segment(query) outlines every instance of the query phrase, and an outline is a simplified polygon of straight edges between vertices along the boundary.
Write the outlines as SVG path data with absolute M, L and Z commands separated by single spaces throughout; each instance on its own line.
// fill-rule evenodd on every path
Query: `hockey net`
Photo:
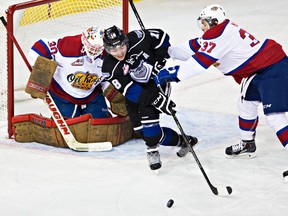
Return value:
M 19 44 L 25 55 L 27 55 L 32 45 L 41 38 L 52 38 L 54 39 L 69 35 L 74 35 L 79 34 L 89 27 L 96 25 L 105 28 L 115 25 L 123 28 L 124 31 L 128 31 L 128 0 L 39 0 L 17 3 L 9 0 L 9 4 L 13 3 L 15 4 L 5 8 L 0 6 L 0 15 L 5 17 L 7 21 L 7 27 L 13 34 Z M 15 101 L 28 100 L 32 98 L 24 92 L 25 87 L 29 77 L 30 73 L 27 67 L 18 51 L 15 47 L 6 33 L 5 27 L 0 22 L 0 38 L 1 58 L 0 71 L 1 75 L 0 84 L 0 127 L 7 127 L 9 139 L 12 135 L 12 127 L 11 119 L 15 114 L 14 109 L 16 105 Z

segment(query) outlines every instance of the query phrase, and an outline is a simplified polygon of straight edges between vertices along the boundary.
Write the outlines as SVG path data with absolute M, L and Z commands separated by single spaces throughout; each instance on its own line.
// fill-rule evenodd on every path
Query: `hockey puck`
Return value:
M 288 170 L 284 172 L 283 173 L 283 177 L 285 181 L 288 181 L 288 176 L 287 178 L 288 174 Z
M 174 202 L 173 198 L 172 200 L 171 198 L 167 203 L 167 207 L 170 208 L 173 206 Z

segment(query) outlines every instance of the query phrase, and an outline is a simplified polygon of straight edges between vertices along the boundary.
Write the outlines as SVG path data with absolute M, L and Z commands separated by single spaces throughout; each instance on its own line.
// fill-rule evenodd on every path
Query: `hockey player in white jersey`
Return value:
M 214 4 L 206 7 L 202 10 L 198 19 L 199 26 L 204 32 L 202 37 L 189 40 L 186 47 L 176 46 L 171 46 L 168 52 L 171 58 L 183 60 L 180 64 L 170 68 L 161 70 L 158 75 L 161 83 L 173 81 L 178 82 L 197 75 L 203 72 L 212 65 L 216 66 L 224 75 L 232 76 L 238 84 L 241 84 L 241 94 L 238 101 L 239 115 L 240 141 L 238 144 L 227 147 L 225 153 L 229 156 L 246 156 L 251 157 L 255 156 L 256 147 L 255 142 L 255 135 L 258 122 L 258 117 L 257 108 L 261 102 L 263 105 L 263 110 L 269 125 L 275 132 L 282 145 L 288 150 L 288 121 L 284 113 L 288 111 L 288 59 L 280 44 L 271 39 L 259 40 L 239 26 L 230 20 L 226 18 L 226 13 L 222 6 L 218 4 Z
M 29 53 L 29 61 L 32 66 L 34 64 L 39 55 L 40 56 L 56 61 L 58 65 L 52 79 L 49 89 L 49 91 L 52 97 L 64 118 L 73 118 L 87 113 L 91 114 L 93 118 L 105 118 L 111 116 L 108 110 L 102 90 L 106 88 L 109 83 L 107 82 L 102 82 L 102 73 L 101 71 L 103 59 L 103 49 L 102 30 L 97 27 L 90 27 L 81 34 L 73 36 L 66 36 L 62 38 L 52 39 L 39 39 L 32 47 Z

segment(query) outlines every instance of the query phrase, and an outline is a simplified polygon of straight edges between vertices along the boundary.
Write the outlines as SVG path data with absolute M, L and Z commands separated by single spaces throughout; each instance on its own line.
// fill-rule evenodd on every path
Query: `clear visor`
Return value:
M 202 24 L 201 19 L 202 18 L 198 17 L 197 22 L 199 29 L 203 30 L 202 29 Z
M 207 17 L 198 17 L 197 22 L 199 29 L 203 31 L 210 29 L 209 23 L 208 22 L 210 18 L 209 17 L 205 18 Z

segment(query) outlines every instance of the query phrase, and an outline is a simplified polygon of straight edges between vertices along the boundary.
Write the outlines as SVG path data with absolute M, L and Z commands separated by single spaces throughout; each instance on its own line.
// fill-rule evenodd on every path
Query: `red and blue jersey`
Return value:
M 47 58 L 55 60 L 58 64 L 57 68 L 53 76 L 52 82 L 49 89 L 53 94 L 70 102 L 78 105 L 87 104 L 97 96 L 101 90 L 101 85 L 104 85 L 100 81 L 102 65 L 103 60 L 100 57 L 92 60 L 83 53 L 82 48 L 81 35 L 74 36 L 68 36 L 58 39 L 41 39 L 33 45 L 29 53 L 29 61 L 33 66 L 38 56 L 42 56 Z
M 240 83 L 242 79 L 247 77 L 261 69 L 271 65 L 283 59 L 286 55 L 280 44 L 271 39 L 266 39 L 262 41 L 259 40 L 236 24 L 227 19 L 220 24 L 206 31 L 201 38 L 191 39 L 188 44 L 191 52 L 191 57 L 186 61 L 182 62 L 178 74 L 178 78 L 181 80 L 194 76 L 204 71 L 212 65 L 217 65 L 217 68 L 225 75 L 229 75 L 233 76 L 237 83 Z

